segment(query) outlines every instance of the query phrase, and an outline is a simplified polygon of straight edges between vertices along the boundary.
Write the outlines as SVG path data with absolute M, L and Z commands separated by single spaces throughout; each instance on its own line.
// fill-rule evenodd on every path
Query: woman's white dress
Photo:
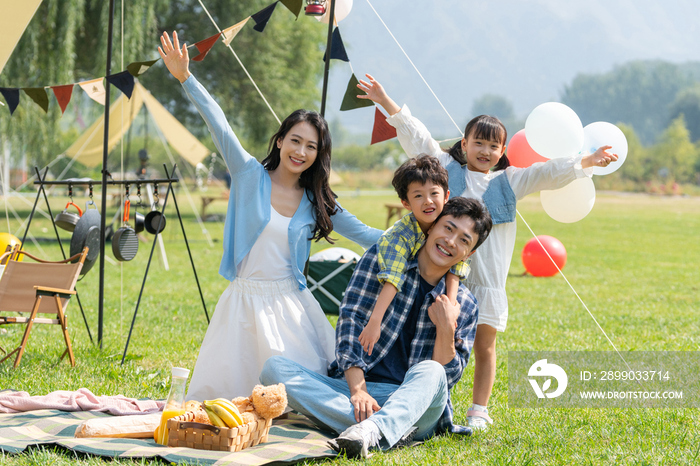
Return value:
M 186 399 L 203 400 L 221 397 L 230 398 L 250 395 L 254 386 L 259 383 L 258 377 L 265 361 L 274 354 L 284 356 L 311 370 L 325 375 L 329 364 L 334 358 L 335 332 L 316 300 L 307 288 L 299 291 L 299 285 L 293 274 L 288 238 L 289 217 L 284 217 L 272 207 L 270 220 L 246 257 L 238 266 L 236 279 L 231 282 L 220 298 L 202 344 L 189 387 Z

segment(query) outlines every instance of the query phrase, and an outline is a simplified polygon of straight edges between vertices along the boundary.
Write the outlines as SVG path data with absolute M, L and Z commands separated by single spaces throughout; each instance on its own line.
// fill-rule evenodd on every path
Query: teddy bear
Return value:
M 243 419 L 246 423 L 258 420 L 259 418 L 263 418 L 267 420 L 277 417 L 284 413 L 287 406 L 287 399 L 286 390 L 284 384 L 280 383 L 279 384 L 266 386 L 260 385 L 256 385 L 251 396 L 234 398 L 232 402 L 239 410 Z

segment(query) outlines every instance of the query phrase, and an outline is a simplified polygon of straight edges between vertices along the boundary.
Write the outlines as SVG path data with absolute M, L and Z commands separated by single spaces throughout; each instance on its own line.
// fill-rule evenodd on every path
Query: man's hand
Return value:
M 450 302 L 449 298 L 445 295 L 440 295 L 428 309 L 428 314 L 430 319 L 437 328 L 438 333 L 443 332 L 449 332 L 454 333 L 454 331 L 457 327 L 457 322 L 460 312 L 460 307 L 457 305 Z
M 355 419 L 358 423 L 370 417 L 375 412 L 381 408 L 376 401 L 367 391 L 364 376 L 364 371 L 358 367 L 351 367 L 345 371 L 345 375 L 346 381 L 350 390 L 351 396 L 350 400 L 354 408 Z
M 363 390 L 360 390 L 352 395 L 350 399 L 354 407 L 355 418 L 358 423 L 363 421 L 371 416 L 374 412 L 378 411 L 380 407 L 374 398 L 367 392 Z
M 428 314 L 430 319 L 436 327 L 436 337 L 432 359 L 444 366 L 453 360 L 456 354 L 455 344 L 454 346 L 455 331 L 457 327 L 457 321 L 461 310 L 459 306 L 452 303 L 446 295 L 439 295 L 436 300 L 428 309 Z

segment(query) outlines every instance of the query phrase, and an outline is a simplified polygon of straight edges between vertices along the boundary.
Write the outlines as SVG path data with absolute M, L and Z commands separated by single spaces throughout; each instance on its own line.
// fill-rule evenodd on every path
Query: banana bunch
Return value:
M 229 427 L 227 428 L 237 427 L 245 423 L 244 422 L 237 407 L 228 400 L 223 398 L 219 398 L 215 400 L 205 400 L 202 405 L 210 419 L 212 425 L 219 427 Z

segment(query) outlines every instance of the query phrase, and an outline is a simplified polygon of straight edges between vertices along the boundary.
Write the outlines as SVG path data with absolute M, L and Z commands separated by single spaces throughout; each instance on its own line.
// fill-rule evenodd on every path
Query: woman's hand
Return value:
M 360 80 L 357 87 L 366 93 L 356 96 L 361 99 L 368 99 L 380 105 L 388 112 L 390 116 L 399 112 L 400 108 L 388 95 L 381 84 L 370 75 L 366 74 L 369 81 Z
M 173 40 L 171 41 L 167 32 L 164 32 L 161 37 L 162 48 L 158 48 L 159 53 L 170 73 L 182 83 L 189 78 L 191 74 L 188 69 L 189 61 L 187 46 L 184 44 L 180 47 L 177 33 L 173 31 Z
M 607 167 L 609 164 L 618 160 L 618 154 L 611 154 L 607 152 L 613 146 L 605 145 L 607 146 L 602 146 L 594 153 L 584 157 L 581 160 L 581 164 L 582 168 L 588 168 L 594 166 L 603 167 Z

